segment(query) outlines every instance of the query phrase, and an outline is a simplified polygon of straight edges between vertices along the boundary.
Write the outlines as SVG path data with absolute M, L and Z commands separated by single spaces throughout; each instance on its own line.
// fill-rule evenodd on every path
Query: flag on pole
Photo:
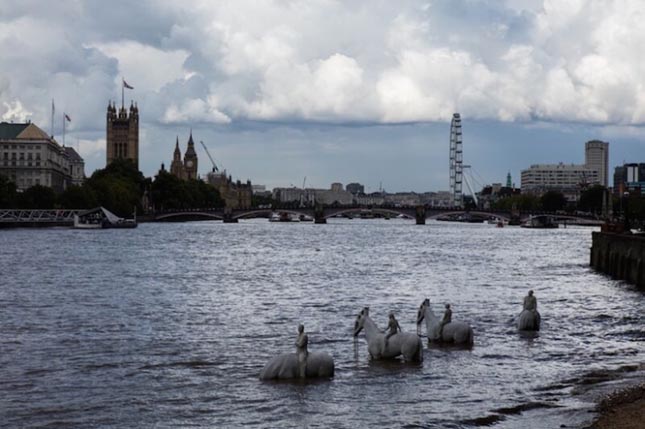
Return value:
M 64 112 L 64 116 L 67 121 L 71 122 L 71 118 L 65 113 Z
M 55 112 L 55 108 L 54 99 L 52 99 L 52 104 L 51 106 L 52 114 Z
M 123 86 L 128 89 L 134 89 L 133 86 L 129 85 L 123 78 Z

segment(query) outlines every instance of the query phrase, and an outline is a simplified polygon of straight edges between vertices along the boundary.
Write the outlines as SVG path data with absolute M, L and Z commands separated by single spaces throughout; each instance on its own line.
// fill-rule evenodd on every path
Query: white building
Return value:
M 421 203 L 426 204 L 432 207 L 451 207 L 453 200 L 453 196 L 450 192 L 446 191 L 439 191 L 437 192 L 427 192 L 421 195 Z
M 586 165 L 565 164 L 561 163 L 557 164 L 543 164 L 533 165 L 528 169 L 521 171 L 521 188 L 523 193 L 541 194 L 550 190 L 555 191 L 562 192 L 569 201 L 577 201 L 577 200 L 582 189 L 587 186 L 599 183 L 599 175 L 598 170 L 591 168 Z
M 2 122 L 0 126 L 0 174 L 7 177 L 16 184 L 17 190 L 24 190 L 35 185 L 40 185 L 53 188 L 57 192 L 61 192 L 73 183 L 82 183 L 84 176 L 84 163 L 82 159 L 73 149 L 61 147 L 57 142 L 38 127 L 30 122 L 24 123 L 10 123 Z
M 598 171 L 598 183 L 604 187 L 608 187 L 608 153 L 609 143 L 596 140 L 585 142 L 585 165 L 590 168 Z

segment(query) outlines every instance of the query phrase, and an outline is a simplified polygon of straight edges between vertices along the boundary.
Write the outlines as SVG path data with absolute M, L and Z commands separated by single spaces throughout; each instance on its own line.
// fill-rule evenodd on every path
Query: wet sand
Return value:
M 645 382 L 616 391 L 607 396 L 599 403 L 598 408 L 599 415 L 594 421 L 590 427 L 592 429 L 639 429 L 645 427 Z

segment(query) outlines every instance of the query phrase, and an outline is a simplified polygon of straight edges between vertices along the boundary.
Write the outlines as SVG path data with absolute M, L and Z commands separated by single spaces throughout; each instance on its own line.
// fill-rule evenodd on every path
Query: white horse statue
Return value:
M 283 379 L 294 379 L 299 378 L 299 371 L 298 358 L 296 353 L 285 353 L 274 357 L 265 365 L 260 374 L 260 380 Z M 309 352 L 306 361 L 305 378 L 329 378 L 333 377 L 335 368 L 333 359 L 327 352 Z
M 539 331 L 540 329 L 541 316 L 537 310 L 528 310 L 524 309 L 518 317 L 518 329 L 521 331 Z
M 474 335 L 472 327 L 468 324 L 464 322 L 451 322 L 444 325 L 442 332 L 441 327 L 441 321 L 431 309 L 429 299 L 425 299 L 422 303 L 418 311 L 417 318 L 417 325 L 420 325 L 425 318 L 428 341 L 435 342 L 453 343 L 457 345 L 472 345 L 474 340 Z
M 369 308 L 365 307 L 358 315 L 355 323 L 353 336 L 357 337 L 360 332 L 364 329 L 366 338 L 368 345 L 368 351 L 371 358 L 376 360 L 381 359 L 390 359 L 402 355 L 406 362 L 415 361 L 419 362 L 423 361 L 423 349 L 421 339 L 415 334 L 402 332 L 398 332 L 389 338 L 386 347 L 384 332 L 380 330 L 369 316 Z

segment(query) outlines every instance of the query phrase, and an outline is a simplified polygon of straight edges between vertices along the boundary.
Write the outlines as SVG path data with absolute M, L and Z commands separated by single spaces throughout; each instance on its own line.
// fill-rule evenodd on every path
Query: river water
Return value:
M 575 426 L 591 418 L 589 385 L 611 386 L 621 379 L 642 376 L 645 353 L 643 329 L 645 297 L 632 287 L 592 272 L 588 265 L 592 229 L 571 227 L 557 230 L 535 230 L 479 224 L 432 222 L 420 227 L 407 220 L 331 220 L 327 225 L 270 223 L 259 219 L 233 224 L 210 222 L 141 225 L 135 230 L 80 231 L 68 229 L 0 230 L 0 425 L 11 427 L 426 427 L 466 428 L 491 423 L 494 428 Z M 355 342 L 351 333 L 356 314 L 366 305 L 378 325 L 385 328 L 389 311 L 394 311 L 403 330 L 415 332 L 416 309 L 427 296 L 438 314 L 447 301 L 453 305 L 453 319 L 472 323 L 476 345 L 470 350 L 426 346 L 423 364 L 369 362 L 363 335 Z M 260 382 L 257 374 L 274 354 L 293 351 L 299 322 L 303 322 L 309 335 L 309 349 L 329 352 L 335 359 L 336 377 L 326 382 Z M 535 337 L 519 336 L 512 323 L 529 288 L 535 290 L 543 320 L 542 331 Z

